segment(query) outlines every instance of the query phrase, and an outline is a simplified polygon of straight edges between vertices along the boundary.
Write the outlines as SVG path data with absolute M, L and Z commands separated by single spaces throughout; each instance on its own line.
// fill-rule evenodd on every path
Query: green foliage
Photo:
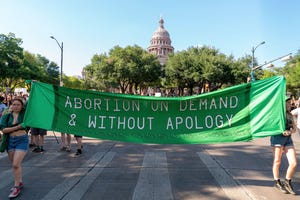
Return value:
M 260 79 L 264 79 L 272 77 L 277 75 L 275 71 L 273 70 L 264 69 L 263 71 L 262 69 L 262 75 Z
M 234 75 L 232 72 L 232 67 L 238 65 L 234 63 L 233 58 L 220 53 L 217 49 L 206 46 L 200 47 L 191 47 L 187 50 L 182 51 L 170 56 L 165 69 L 166 78 L 165 82 L 165 86 L 168 87 L 176 86 L 180 88 L 181 94 L 182 95 L 184 87 L 189 89 L 189 95 L 193 94 L 193 87 L 199 87 L 205 92 L 205 85 L 209 84 L 209 90 L 215 90 L 222 87 L 225 84 L 232 84 L 235 79 Z
M 251 72 L 251 67 L 253 66 L 250 66 L 252 61 L 251 61 L 252 59 L 250 55 L 247 55 L 243 57 L 238 59 L 232 64 L 231 71 L 234 77 L 234 78 L 232 81 L 232 85 L 235 85 L 240 84 L 246 82 L 247 78 L 249 77 Z
M 300 95 L 300 51 L 298 51 L 298 52 L 291 61 L 289 61 L 281 71 L 280 70 L 281 74 L 285 76 L 287 83 L 287 89 L 295 96 L 299 97 Z
M 19 46 L 22 44 L 22 40 L 20 38 L 16 38 L 14 34 L 10 32 L 7 36 L 3 34 L 0 34 L 0 77 L 3 78 L 11 78 L 13 77 L 20 78 L 21 73 L 17 70 L 21 67 L 23 56 L 23 49 Z
M 84 68 L 85 74 L 84 84 L 86 89 L 94 89 L 100 91 L 102 91 L 106 89 L 106 85 L 110 85 L 110 83 L 113 84 L 114 80 L 113 78 L 110 78 L 106 75 L 110 73 L 110 68 L 106 67 L 105 63 L 108 57 L 104 54 L 99 55 L 95 54 L 91 60 L 91 64 L 88 65 Z M 108 64 L 110 63 L 109 61 Z
M 166 66 L 161 66 L 157 58 L 136 45 L 123 48 L 116 46 L 110 50 L 108 54 L 94 55 L 91 61 L 91 64 L 87 65 L 84 69 L 86 73 L 84 83 L 89 89 L 93 89 L 105 91 L 113 91 L 112 88 L 119 88 L 123 92 L 136 93 L 150 86 L 152 87 L 177 88 L 181 91 L 179 95 L 183 95 L 184 88 L 189 88 L 189 94 L 192 94 L 195 87 L 202 89 L 202 91 L 209 91 L 216 90 L 225 86 L 243 83 L 245 83 L 250 73 L 249 65 L 252 61 L 250 56 L 235 61 L 233 57 L 220 53 L 217 49 L 205 46 L 200 48 L 196 47 L 191 47 L 186 50 L 181 51 L 174 54 L 170 54 Z
M 10 91 L 17 87 L 25 87 L 25 80 L 34 80 L 41 81 L 53 84 L 58 84 L 58 71 L 59 67 L 53 62 L 51 62 L 46 58 L 40 55 L 35 55 L 23 50 L 20 46 L 22 44 L 22 40 L 20 38 L 16 38 L 13 33 L 9 33 L 8 35 L 0 34 L 0 68 L 1 90 L 5 92 L 7 87 Z
M 83 80 L 78 78 L 79 77 L 71 76 L 72 77 L 65 76 L 63 80 L 64 86 L 65 87 L 71 88 L 74 89 L 83 89 L 81 90 L 87 89 L 84 86 L 84 82 Z
M 20 80 L 23 76 L 23 74 L 24 70 L 21 68 L 23 60 L 23 48 L 20 47 L 21 43 L 22 45 L 22 40 L 20 38 L 16 38 L 14 34 L 12 33 L 7 34 L 9 35 L 0 34 L 0 75 L 2 90 L 4 89 L 2 88 L 10 88 L 15 87 L 18 83 L 19 85 Z
M 90 64 L 84 67 L 85 76 L 83 80 L 76 77 L 70 77 L 63 75 L 64 86 L 79 89 L 94 89 L 100 91 L 116 92 L 116 89 L 120 89 L 122 93 L 140 93 L 149 87 L 156 88 L 178 88 L 180 92 L 180 96 L 184 94 L 184 90 L 188 89 L 188 94 L 193 94 L 195 88 L 199 88 L 199 92 L 207 92 L 234 85 L 245 83 L 251 72 L 251 55 L 246 55 L 236 60 L 232 55 L 227 56 L 213 47 L 206 46 L 200 47 L 190 47 L 186 50 L 180 51 L 169 55 L 168 61 L 165 66 L 161 66 L 156 57 L 137 45 L 124 47 L 114 46 L 107 54 L 94 55 L 91 60 Z M 59 66 L 45 57 L 39 54 L 35 55 L 22 49 L 21 45 L 23 41 L 12 33 L 7 34 L 0 34 L 0 91 L 5 91 L 8 87 L 10 91 L 17 87 L 25 87 L 25 80 L 35 80 L 49 83 L 59 85 Z M 300 88 L 300 52 L 298 51 L 297 55 L 283 67 L 277 68 L 259 70 L 255 71 L 256 80 L 267 78 L 276 75 L 283 75 L 287 81 L 287 89 L 294 94 L 299 96 Z M 255 58 L 253 64 L 257 65 Z
M 144 50 L 140 46 L 134 45 L 136 46 L 128 46 L 124 48 L 117 46 L 111 49 L 108 56 L 104 54 L 100 55 L 95 55 L 92 59 L 92 64 L 85 66 L 86 76 L 85 81 L 90 87 L 99 90 L 111 91 L 109 90 L 112 88 L 120 87 L 122 93 L 128 92 L 131 93 L 135 93 L 139 88 L 140 90 L 158 79 L 161 74 L 161 67 L 158 61 L 155 57 Z
M 258 70 L 257 75 L 258 79 L 262 79 L 272 77 L 270 76 L 280 75 L 285 77 L 286 78 L 287 92 L 297 97 L 299 97 L 300 93 L 300 53 L 298 50 L 298 52 L 291 60 L 286 63 L 284 67 L 277 67 L 268 69 Z

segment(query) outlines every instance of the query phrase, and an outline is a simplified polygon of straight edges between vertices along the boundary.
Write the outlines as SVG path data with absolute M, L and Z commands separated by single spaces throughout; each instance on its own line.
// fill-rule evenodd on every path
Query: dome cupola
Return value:
M 154 32 L 150 41 L 150 46 L 147 48 L 148 52 L 153 54 L 157 56 L 161 64 L 163 65 L 166 63 L 167 59 L 169 53 L 173 53 L 174 52 L 174 48 L 171 45 L 171 41 L 170 36 L 168 32 L 164 27 L 164 21 L 161 16 L 159 21 L 159 25 L 158 29 Z

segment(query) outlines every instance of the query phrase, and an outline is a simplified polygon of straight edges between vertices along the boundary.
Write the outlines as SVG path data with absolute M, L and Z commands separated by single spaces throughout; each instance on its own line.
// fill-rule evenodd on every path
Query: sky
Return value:
M 259 65 L 290 53 L 297 54 L 300 47 L 300 1 L 296 0 L 173 0 L 53 0 L 49 1 L 35 0 L 0 0 L 0 34 L 14 33 L 17 38 L 21 38 L 23 42 L 21 47 L 33 54 L 39 54 L 60 65 L 61 50 L 57 43 L 49 36 L 54 36 L 60 44 L 63 43 L 63 73 L 69 76 L 80 75 L 83 68 L 91 62 L 92 57 L 96 54 L 108 53 L 115 45 L 122 47 L 137 45 L 145 49 L 149 46 L 152 35 L 157 29 L 160 17 L 164 18 L 164 27 L 169 33 L 175 52 L 186 50 L 190 47 L 201 46 L 205 45 L 218 49 L 220 53 L 233 56 L 237 59 L 251 54 L 251 50 L 263 41 L 266 43 L 256 48 L 255 55 Z M 285 64 L 277 60 L 274 66 L 279 67 Z

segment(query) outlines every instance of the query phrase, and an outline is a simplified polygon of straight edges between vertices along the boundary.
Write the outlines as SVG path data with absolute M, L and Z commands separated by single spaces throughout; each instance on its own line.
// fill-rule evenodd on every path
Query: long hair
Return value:
M 22 99 L 17 97 L 18 98 L 14 98 L 12 101 L 12 104 L 14 101 L 18 101 L 22 104 L 22 108 L 21 112 L 25 110 L 25 108 L 24 103 Z

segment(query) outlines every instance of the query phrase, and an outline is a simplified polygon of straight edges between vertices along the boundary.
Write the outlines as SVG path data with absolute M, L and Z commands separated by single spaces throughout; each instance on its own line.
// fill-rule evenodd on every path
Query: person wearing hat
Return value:
M 273 153 L 274 157 L 272 169 L 274 181 L 274 187 L 284 193 L 288 193 L 296 195 L 291 182 L 294 174 L 296 170 L 297 164 L 296 153 L 291 135 L 296 129 L 292 113 L 291 112 L 291 98 L 286 98 L 286 129 L 283 133 L 279 135 L 271 136 L 270 141 L 273 148 Z M 282 183 L 280 180 L 280 167 L 283 153 L 285 153 L 288 160 L 288 167 L 286 173 L 285 179 Z

